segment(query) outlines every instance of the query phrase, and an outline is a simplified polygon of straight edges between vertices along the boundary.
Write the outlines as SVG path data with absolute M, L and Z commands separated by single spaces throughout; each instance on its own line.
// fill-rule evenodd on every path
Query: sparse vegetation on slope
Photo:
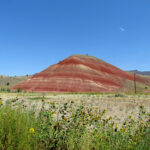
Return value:
M 0 88 L 5 88 L 13 86 L 21 82 L 22 81 L 27 79 L 31 77 L 31 76 L 28 75 L 24 76 L 6 76 L 0 75 Z

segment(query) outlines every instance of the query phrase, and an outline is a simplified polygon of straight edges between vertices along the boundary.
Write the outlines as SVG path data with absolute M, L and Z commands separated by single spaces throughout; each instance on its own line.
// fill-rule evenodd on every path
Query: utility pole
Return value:
M 137 91 L 136 88 L 136 73 L 134 71 L 134 83 L 135 95 Z

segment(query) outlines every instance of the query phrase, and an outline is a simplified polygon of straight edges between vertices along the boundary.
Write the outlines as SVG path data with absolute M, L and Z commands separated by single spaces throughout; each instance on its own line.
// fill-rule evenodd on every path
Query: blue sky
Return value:
M 150 70 L 150 1 L 148 0 L 1 0 L 0 3 L 0 74 L 7 75 L 18 75 L 33 74 L 41 71 L 49 66 L 58 62 L 73 54 L 88 54 L 104 60 L 124 70 L 130 70 L 134 69 L 143 70 Z

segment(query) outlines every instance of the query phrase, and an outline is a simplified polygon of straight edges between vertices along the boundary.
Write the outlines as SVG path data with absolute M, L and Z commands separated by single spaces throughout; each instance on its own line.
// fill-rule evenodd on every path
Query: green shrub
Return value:
M 21 88 L 18 88 L 17 91 L 19 94 L 21 92 Z
M 5 84 L 8 86 L 11 84 L 8 82 Z

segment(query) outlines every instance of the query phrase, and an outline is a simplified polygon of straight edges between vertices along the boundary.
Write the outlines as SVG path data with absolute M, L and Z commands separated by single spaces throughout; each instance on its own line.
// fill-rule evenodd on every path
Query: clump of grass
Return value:
M 43 105 L 38 117 L 36 117 L 28 112 L 19 108 L 13 109 L 9 106 L 1 106 L 0 111 L 0 135 L 2 135 L 0 138 L 0 149 L 33 149 L 52 150 L 56 149 L 63 150 L 79 150 L 77 149 L 86 150 L 92 150 L 101 149 L 105 150 L 110 149 L 139 149 L 137 150 L 149 149 L 150 137 L 150 115 L 145 110 L 143 106 L 140 106 L 139 110 L 139 117 L 137 121 L 130 116 L 124 121 L 122 126 L 120 126 L 114 122 L 112 117 L 105 118 L 103 117 L 107 110 L 100 110 L 91 108 L 86 106 L 83 102 L 78 106 L 72 102 L 59 105 L 57 103 L 51 102 L 49 103 L 50 107 L 46 111 L 44 107 L 46 102 L 43 100 Z
M 30 134 L 29 129 L 32 128 L 36 128 L 36 121 L 35 117 L 24 110 L 20 109 L 21 108 L 13 109 L 12 109 L 10 105 L 4 106 L 3 107 L 1 103 L 0 114 L 0 149 L 7 149 L 9 150 L 14 149 L 18 150 L 19 149 L 25 150 L 30 149 L 28 150 L 33 149 L 37 147 L 36 142 L 37 142 L 36 139 L 32 139 L 32 141 L 31 142 L 29 138 Z

